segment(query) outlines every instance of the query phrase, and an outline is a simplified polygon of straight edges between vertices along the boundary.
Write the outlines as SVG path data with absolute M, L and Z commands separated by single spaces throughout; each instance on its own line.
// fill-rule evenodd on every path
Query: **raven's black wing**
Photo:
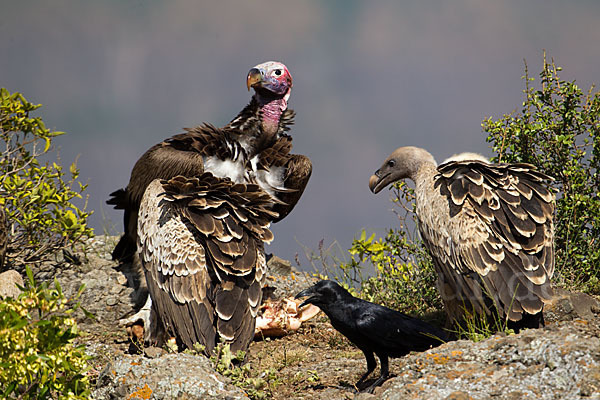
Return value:
M 388 308 L 357 299 L 353 307 L 352 317 L 354 321 L 357 339 L 366 346 L 376 353 L 379 351 L 384 352 L 393 357 L 400 357 L 412 351 L 423 351 L 441 344 L 449 338 L 444 331 L 425 322 Z M 360 343 L 355 343 L 360 347 Z

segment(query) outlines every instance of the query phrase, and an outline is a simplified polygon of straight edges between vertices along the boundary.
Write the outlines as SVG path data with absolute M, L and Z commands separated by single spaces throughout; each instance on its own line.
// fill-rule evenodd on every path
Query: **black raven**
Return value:
M 388 357 L 401 357 L 412 351 L 423 351 L 441 344 L 449 339 L 448 333 L 425 322 L 389 308 L 354 297 L 337 283 L 329 280 L 321 280 L 311 287 L 298 293 L 295 298 L 308 297 L 301 303 L 300 307 L 310 303 L 318 307 L 329 317 L 334 328 L 344 335 L 364 353 L 367 363 L 367 371 L 356 384 L 357 389 L 376 367 L 374 352 L 380 360 L 381 368 L 381 376 L 364 391 L 370 391 L 387 379 L 389 372 Z

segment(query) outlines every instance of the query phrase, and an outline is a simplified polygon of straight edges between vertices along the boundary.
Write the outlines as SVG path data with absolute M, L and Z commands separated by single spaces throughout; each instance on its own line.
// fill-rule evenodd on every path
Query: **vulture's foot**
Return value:
M 119 326 L 125 326 L 129 337 L 133 341 L 139 343 L 149 340 L 150 328 L 150 316 L 152 301 L 150 296 L 148 295 L 144 306 L 136 313 L 126 318 L 119 320 Z

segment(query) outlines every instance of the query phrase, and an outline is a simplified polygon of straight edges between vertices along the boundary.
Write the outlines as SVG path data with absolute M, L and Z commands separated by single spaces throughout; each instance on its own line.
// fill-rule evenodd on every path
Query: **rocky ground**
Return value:
M 423 353 L 415 353 L 391 361 L 390 370 L 393 376 L 371 394 L 356 394 L 354 384 L 365 370 L 366 364 L 362 354 L 331 327 L 326 317 L 320 315 L 304 324 L 299 330 L 284 337 L 253 342 L 247 354 L 247 363 L 241 368 L 225 370 L 225 377 L 214 370 L 214 362 L 200 355 L 168 352 L 163 349 L 137 349 L 129 343 L 124 329 L 117 321 L 134 309 L 133 291 L 125 275 L 117 270 L 109 255 L 116 237 L 98 237 L 87 242 L 85 256 L 77 254 L 83 262 L 78 266 L 59 260 L 34 272 L 39 279 L 57 278 L 66 294 L 75 293 L 82 283 L 86 286 L 81 299 L 84 307 L 97 317 L 93 320 L 79 316 L 79 324 L 84 333 L 83 340 L 93 358 L 92 377 L 95 383 L 94 399 L 198 399 L 211 398 L 234 399 L 248 397 L 282 399 L 489 399 L 600 399 L 600 302 L 586 295 L 558 291 L 554 304 L 546 309 L 547 326 L 543 329 L 525 331 L 517 335 L 497 335 L 477 343 L 463 340 L 449 343 Z M 276 297 L 291 295 L 310 285 L 311 278 L 294 270 L 286 263 L 275 258 L 271 261 L 268 284 Z M 131 354 L 133 350 L 142 354 Z

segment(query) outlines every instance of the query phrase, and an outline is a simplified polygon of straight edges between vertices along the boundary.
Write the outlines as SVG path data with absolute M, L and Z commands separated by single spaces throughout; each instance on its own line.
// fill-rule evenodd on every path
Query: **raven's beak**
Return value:
M 256 68 L 252 68 L 249 72 L 247 78 L 247 86 L 248 90 L 263 81 L 264 76 L 264 72 L 260 69 Z
M 309 297 L 303 301 L 299 306 L 299 308 L 300 308 L 308 304 L 312 304 L 312 300 L 316 299 L 315 298 L 314 293 L 312 290 L 312 288 L 308 288 L 298 293 L 295 297 L 297 299 L 303 297 Z

